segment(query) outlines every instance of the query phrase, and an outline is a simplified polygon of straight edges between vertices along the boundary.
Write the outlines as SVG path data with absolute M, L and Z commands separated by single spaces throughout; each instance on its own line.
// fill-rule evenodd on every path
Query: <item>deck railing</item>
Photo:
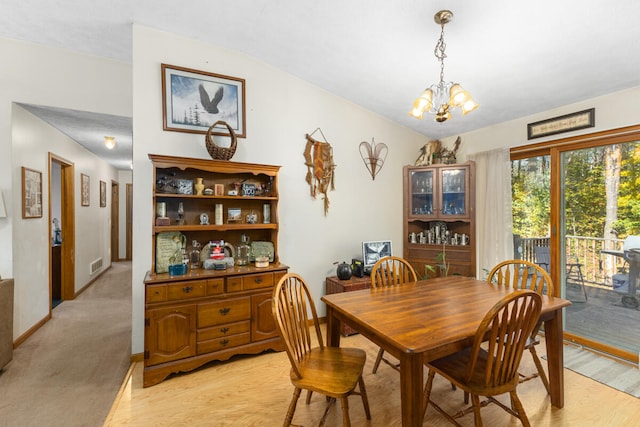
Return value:
M 599 286 L 612 287 L 612 275 L 622 271 L 627 267 L 623 258 L 614 255 L 602 253 L 602 250 L 622 251 L 624 239 L 609 239 L 578 236 L 565 236 L 565 250 L 567 263 L 580 263 L 585 284 L 589 284 Z M 514 250 L 516 258 L 527 260 L 535 263 L 535 246 L 549 247 L 549 237 L 538 237 L 524 238 L 514 235 Z

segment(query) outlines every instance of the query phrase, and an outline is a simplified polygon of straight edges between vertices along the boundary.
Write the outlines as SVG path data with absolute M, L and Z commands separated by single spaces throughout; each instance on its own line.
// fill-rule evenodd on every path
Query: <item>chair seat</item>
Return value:
M 508 383 L 495 387 L 489 387 L 485 386 L 485 374 L 488 354 L 485 350 L 480 349 L 475 369 L 471 378 L 468 382 L 465 377 L 468 365 L 471 363 L 471 356 L 472 348 L 468 348 L 457 353 L 428 363 L 427 365 L 432 369 L 466 392 L 488 397 L 505 393 L 514 388 L 514 383 L 518 382 L 517 375 L 512 383 Z
M 360 349 L 347 348 L 323 347 L 325 348 L 312 348 L 299 363 L 302 379 L 297 378 L 293 369 L 290 374 L 293 385 L 300 388 L 315 391 L 331 397 L 339 397 L 349 394 L 357 384 L 364 367 L 366 359 L 366 352 Z

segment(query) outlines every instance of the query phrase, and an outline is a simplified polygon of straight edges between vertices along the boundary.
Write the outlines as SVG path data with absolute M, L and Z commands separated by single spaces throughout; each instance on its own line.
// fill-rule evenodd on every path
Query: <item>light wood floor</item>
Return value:
M 237 358 L 230 362 L 211 364 L 195 372 L 174 376 L 160 384 L 142 389 L 142 362 L 134 364 L 105 423 L 106 427 L 135 426 L 273 426 L 282 424 L 293 390 L 289 380 L 289 363 L 285 352 Z M 520 385 L 518 391 L 532 426 L 621 426 L 640 425 L 640 400 L 565 369 L 565 406 L 562 410 L 552 407 L 543 385 L 536 379 Z M 399 375 L 383 363 L 375 376 L 370 372 L 378 348 L 359 334 L 342 340 L 342 346 L 358 347 L 367 350 L 367 364 L 365 368 L 365 380 L 371 408 L 372 420 L 366 421 L 360 397 L 350 397 L 350 410 L 352 426 L 400 426 Z M 310 405 L 304 403 L 304 394 L 299 401 L 293 422 L 298 425 L 317 426 L 325 407 L 325 398 L 315 395 Z M 453 412 L 463 407 L 461 391 L 452 391 L 448 383 L 436 376 L 434 392 L 442 407 Z M 488 426 L 520 426 L 519 422 L 494 404 L 482 409 L 483 422 Z M 446 426 L 451 425 L 432 408 L 428 408 L 424 422 L 424 426 Z M 331 410 L 326 426 L 341 426 L 341 408 L 336 404 Z M 536 371 L 528 353 L 523 356 L 522 372 Z M 473 416 L 466 416 L 461 423 L 465 426 L 473 426 Z M 544 354 L 544 347 L 538 352 Z

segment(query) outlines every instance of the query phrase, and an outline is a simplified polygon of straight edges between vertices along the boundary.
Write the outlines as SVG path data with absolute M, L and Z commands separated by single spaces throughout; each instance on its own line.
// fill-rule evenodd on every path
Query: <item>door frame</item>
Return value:
M 111 225 L 110 229 L 111 237 L 111 262 L 118 262 L 120 257 L 119 254 L 119 183 L 113 179 L 111 182 L 111 210 L 110 214 L 111 218 Z
M 52 163 L 58 163 L 61 167 L 61 183 L 60 187 L 61 193 L 61 219 L 60 224 L 62 231 L 61 258 L 61 300 L 73 300 L 75 297 L 75 224 L 74 185 L 74 163 L 67 160 L 53 153 L 48 152 L 48 206 L 49 232 L 48 236 L 52 235 L 51 191 Z M 52 260 L 51 251 L 49 251 L 49 313 L 51 316 L 52 306 L 51 302 L 52 292 Z

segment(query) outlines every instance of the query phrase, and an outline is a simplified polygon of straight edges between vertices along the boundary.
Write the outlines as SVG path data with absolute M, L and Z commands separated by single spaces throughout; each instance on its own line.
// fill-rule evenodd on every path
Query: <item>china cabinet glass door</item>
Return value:
M 463 168 L 455 168 L 453 169 L 443 169 L 441 172 L 441 194 L 440 196 L 441 216 L 454 216 L 458 217 L 467 215 L 467 169 Z
M 434 214 L 434 170 L 417 170 L 411 172 L 411 177 L 410 181 L 411 189 L 411 204 L 410 209 L 411 215 L 429 216 Z

